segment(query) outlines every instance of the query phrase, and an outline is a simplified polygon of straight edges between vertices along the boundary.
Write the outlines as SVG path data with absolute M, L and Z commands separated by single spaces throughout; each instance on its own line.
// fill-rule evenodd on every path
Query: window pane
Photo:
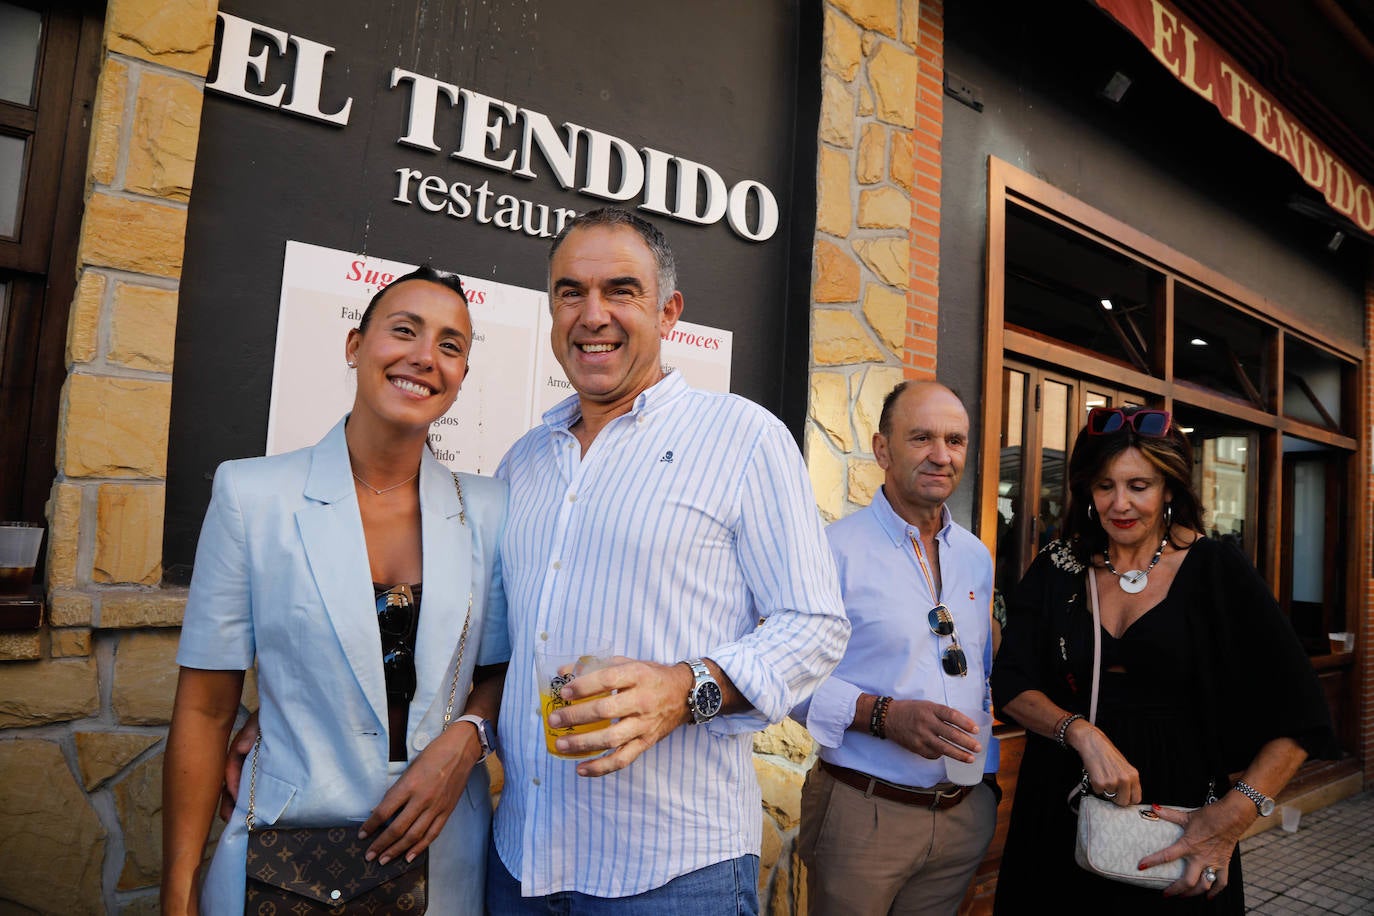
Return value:
M 1258 436 L 1255 430 L 1232 419 L 1180 404 L 1174 411 L 1175 421 L 1194 447 L 1194 485 L 1202 504 L 1205 533 L 1212 537 L 1232 541 L 1253 561 L 1255 557 L 1255 538 L 1258 527 L 1257 508 L 1250 497 L 1257 478 Z
M 0 134 L 0 237 L 14 238 L 18 222 L 18 212 L 24 175 L 24 159 L 26 143 L 23 139 Z
M 1268 409 L 1271 403 L 1269 396 L 1270 374 L 1268 363 L 1269 344 L 1274 331 L 1205 294 L 1179 282 L 1175 288 L 1174 372 L 1177 378 L 1200 384 L 1224 394 L 1243 399 L 1260 409 Z
M 41 13 L 0 2 L 0 100 L 27 106 L 32 106 L 36 67 L 41 34 Z
M 1009 594 L 1019 580 L 1023 566 L 1022 534 L 1018 534 L 1018 523 L 1023 519 L 1024 507 L 1022 480 L 1024 461 L 1024 431 L 1027 373 L 1004 368 L 1003 415 L 997 498 L 997 587 L 1005 594 Z
M 1071 435 L 1077 431 L 1069 429 L 1073 389 L 1068 385 L 1046 379 L 1043 385 L 1043 407 L 1041 415 L 1041 430 L 1042 444 L 1037 549 L 1041 548 L 1060 535 L 1063 518 L 1066 471 L 1066 460 L 1068 455 Z
M 1143 266 L 1113 252 L 1090 239 L 1018 207 L 1008 205 L 1006 228 L 1005 322 L 1128 364 L 1143 372 L 1150 372 L 1150 336 L 1154 323 L 1152 299 L 1149 294 L 1149 271 Z
M 1335 357 L 1289 336 L 1285 341 L 1285 357 L 1284 413 L 1288 416 L 1328 429 L 1342 430 L 1342 375 L 1348 365 Z
M 1328 633 L 1348 630 L 1345 603 L 1345 539 L 1342 535 L 1348 524 L 1344 481 L 1350 453 L 1291 436 L 1282 437 L 1287 521 L 1283 546 L 1288 593 L 1282 596 L 1290 610 L 1290 621 L 1310 654 L 1327 654 L 1330 650 Z

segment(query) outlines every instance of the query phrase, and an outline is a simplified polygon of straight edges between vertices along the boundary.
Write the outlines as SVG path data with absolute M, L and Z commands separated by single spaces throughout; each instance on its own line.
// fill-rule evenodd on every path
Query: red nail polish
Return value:
M 1143 871 L 1148 867 L 1143 864 L 1138 864 L 1138 870 Z
M 1156 812 L 1160 811 L 1161 809 L 1159 804 L 1152 804 L 1152 809 Z

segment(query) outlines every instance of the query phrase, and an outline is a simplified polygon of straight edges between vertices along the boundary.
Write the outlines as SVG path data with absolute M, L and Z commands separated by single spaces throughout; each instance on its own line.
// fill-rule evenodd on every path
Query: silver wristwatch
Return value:
M 471 722 L 475 727 L 482 753 L 477 763 L 482 763 L 492 752 L 491 737 L 488 730 L 490 723 L 485 719 L 476 715 L 463 715 L 456 719 L 455 722 Z
M 1235 789 L 1239 791 L 1254 803 L 1260 816 L 1265 817 L 1271 816 L 1275 810 L 1276 804 L 1274 800 L 1243 781 L 1237 781 L 1234 785 Z
M 683 661 L 690 667 L 695 679 L 694 684 L 687 697 L 687 704 L 694 724 L 699 725 L 705 723 L 719 714 L 723 704 L 723 695 L 719 685 L 711 674 L 709 669 L 701 659 Z

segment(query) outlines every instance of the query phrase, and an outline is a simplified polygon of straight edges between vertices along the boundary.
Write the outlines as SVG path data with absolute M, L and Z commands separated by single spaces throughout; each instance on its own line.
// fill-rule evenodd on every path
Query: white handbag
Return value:
M 1070 796 L 1079 795 L 1075 861 L 1082 868 L 1106 878 L 1140 886 L 1161 889 L 1171 884 L 1184 874 L 1186 865 L 1183 857 L 1142 871 L 1137 866 L 1142 857 L 1171 845 L 1184 835 L 1184 828 L 1157 816 L 1151 805 L 1120 806 L 1091 794 L 1085 770 L 1082 781 Z M 1094 630 L 1094 664 L 1089 722 L 1095 722 L 1101 662 L 1101 628 L 1094 571 L 1089 569 L 1089 581 Z M 1196 809 L 1162 805 L 1176 811 L 1190 812 Z

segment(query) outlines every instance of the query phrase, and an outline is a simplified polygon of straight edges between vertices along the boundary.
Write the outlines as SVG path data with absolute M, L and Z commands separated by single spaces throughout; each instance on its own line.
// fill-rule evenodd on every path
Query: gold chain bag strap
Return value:
M 1081 783 L 1071 795 L 1078 795 L 1078 814 L 1075 860 L 1080 867 L 1108 879 L 1161 890 L 1183 875 L 1186 863 L 1182 858 L 1141 871 L 1137 864 L 1143 857 L 1173 844 L 1184 834 L 1184 828 L 1159 817 L 1150 805 L 1121 806 L 1092 794 L 1085 769 Z M 1089 721 L 1095 723 L 1099 684 L 1101 677 L 1101 624 L 1094 570 L 1090 567 L 1088 572 L 1094 631 L 1094 664 Z M 1162 806 L 1185 812 L 1193 809 Z
M 372 916 L 422 916 L 428 907 L 428 848 L 409 862 L 402 856 L 383 865 L 363 859 L 368 843 L 357 840 L 358 825 L 319 827 L 256 827 L 254 813 L 257 760 L 262 740 L 260 731 L 254 747 L 246 822 L 248 830 L 244 916 L 350 916 L 357 913 Z M 473 597 L 471 591 L 454 664 L 453 679 L 442 726 L 446 730 L 453 720 L 463 656 L 470 624 Z M 466 526 L 461 485 L 457 474 L 453 475 L 460 506 L 459 521 Z

